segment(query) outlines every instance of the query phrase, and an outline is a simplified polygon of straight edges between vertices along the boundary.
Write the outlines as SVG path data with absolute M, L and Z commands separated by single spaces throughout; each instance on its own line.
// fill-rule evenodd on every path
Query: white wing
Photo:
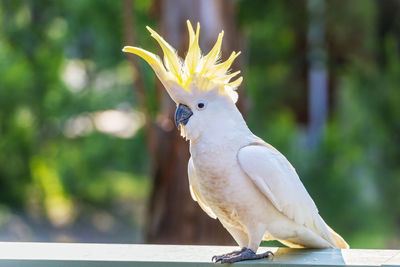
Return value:
M 239 150 L 238 155 L 238 160 L 241 167 L 258 188 L 272 203 L 278 210 L 297 223 L 305 226 L 319 235 L 335 247 L 335 244 L 323 219 L 319 216 L 317 208 L 315 204 L 304 187 L 295 170 L 283 155 L 271 146 L 265 143 L 257 143 L 257 144 L 246 146 Z
M 207 213 L 211 218 L 216 219 L 217 217 L 201 196 L 197 193 L 196 188 L 198 188 L 196 172 L 193 163 L 192 158 L 190 158 L 188 165 L 188 166 L 189 187 L 191 195 L 194 201 L 198 202 L 199 206 L 203 209 L 203 211 Z

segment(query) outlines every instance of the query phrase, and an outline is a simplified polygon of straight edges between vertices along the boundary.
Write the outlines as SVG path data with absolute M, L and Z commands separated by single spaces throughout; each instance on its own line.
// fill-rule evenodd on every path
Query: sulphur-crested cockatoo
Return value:
M 230 74 L 229 69 L 233 61 L 240 53 L 233 52 L 225 62 L 219 62 L 223 32 L 219 34 L 215 45 L 207 55 L 203 56 L 198 44 L 200 27 L 199 23 L 195 32 L 188 20 L 189 40 L 189 48 L 184 61 L 179 57 L 174 48 L 151 28 L 147 28 L 163 50 L 164 56 L 163 62 L 156 55 L 140 48 L 127 46 L 122 50 L 140 56 L 151 66 L 171 97 L 176 103 L 175 123 L 181 132 L 182 136 L 190 140 L 190 149 L 191 157 L 188 163 L 188 172 L 191 196 L 209 216 L 220 221 L 242 249 L 231 253 L 213 257 L 213 261 L 225 263 L 267 257 L 271 252 L 256 254 L 261 240 L 277 240 L 290 247 L 333 248 L 348 248 L 347 243 L 325 223 L 319 214 L 316 206 L 301 182 L 295 170 L 285 157 L 272 146 L 253 134 L 249 129 L 235 104 L 238 98 L 236 90 L 242 81 L 242 77 L 230 82 L 232 78 L 239 74 L 239 71 Z

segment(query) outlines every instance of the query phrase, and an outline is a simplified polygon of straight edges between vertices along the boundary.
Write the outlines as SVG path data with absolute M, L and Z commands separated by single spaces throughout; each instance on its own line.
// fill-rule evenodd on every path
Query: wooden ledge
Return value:
M 217 246 L 158 245 L 112 244 L 53 243 L 32 243 L 10 242 L 0 242 L 0 266 L 16 266 L 21 267 L 32 266 L 115 266 L 213 266 L 211 256 L 230 252 L 238 247 Z M 351 266 L 400 266 L 400 250 L 369 250 L 353 249 L 349 250 L 329 249 L 300 249 L 278 248 L 259 248 L 259 253 L 268 249 L 274 252 L 275 256 L 271 259 L 241 262 L 237 264 L 245 266 L 273 265 L 278 266 Z

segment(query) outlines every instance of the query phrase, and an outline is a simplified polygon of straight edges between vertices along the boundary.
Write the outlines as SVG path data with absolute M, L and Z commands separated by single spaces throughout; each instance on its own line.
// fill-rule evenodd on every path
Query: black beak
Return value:
M 179 124 L 181 124 L 186 125 L 189 120 L 189 119 L 193 114 L 193 113 L 189 107 L 185 105 L 181 104 L 180 103 L 177 109 L 176 108 L 175 117 L 175 124 L 179 129 Z

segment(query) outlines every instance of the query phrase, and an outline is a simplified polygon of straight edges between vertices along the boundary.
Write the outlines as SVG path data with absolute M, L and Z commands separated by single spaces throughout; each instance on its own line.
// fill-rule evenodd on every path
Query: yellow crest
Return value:
M 153 38 L 158 42 L 162 49 L 164 54 L 163 64 L 158 56 L 143 49 L 129 46 L 125 46 L 122 51 L 135 54 L 143 58 L 153 69 L 160 80 L 163 84 L 174 101 L 178 103 L 181 97 L 185 95 L 190 95 L 193 87 L 197 88 L 201 91 L 205 91 L 218 89 L 220 93 L 229 95 L 235 103 L 237 99 L 237 93 L 234 92 L 241 83 L 244 78 L 240 77 L 231 83 L 230 80 L 241 72 L 239 71 L 230 74 L 229 69 L 234 60 L 240 53 L 233 52 L 225 62 L 219 62 L 221 53 L 221 47 L 224 31 L 220 33 L 214 46 L 206 56 L 202 56 L 199 44 L 200 23 L 197 24 L 197 28 L 195 33 L 190 22 L 187 21 L 189 36 L 189 48 L 185 59 L 183 60 L 178 56 L 175 49 L 170 45 L 157 33 L 149 27 L 147 27 Z

